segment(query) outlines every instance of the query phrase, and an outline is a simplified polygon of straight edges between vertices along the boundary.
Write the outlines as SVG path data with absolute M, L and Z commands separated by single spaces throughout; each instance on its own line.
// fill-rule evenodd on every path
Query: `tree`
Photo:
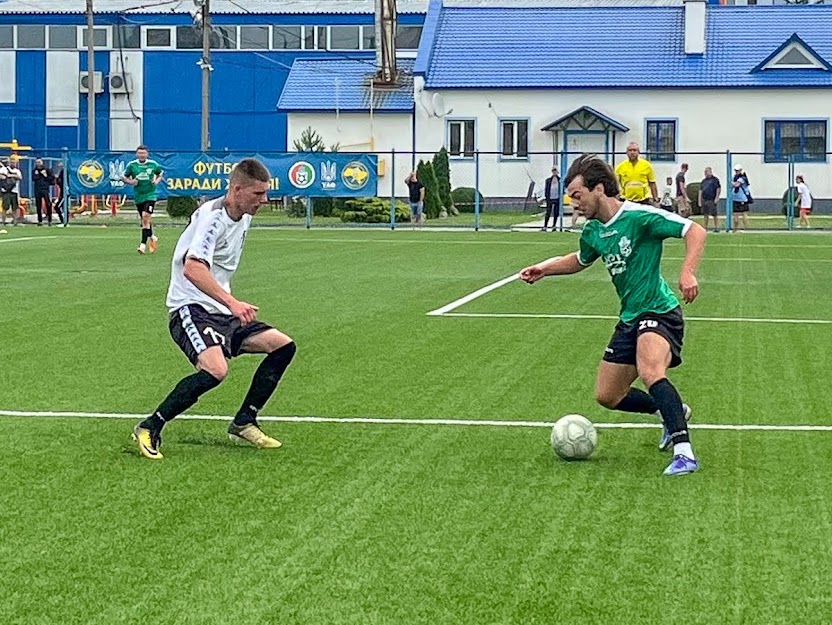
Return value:
M 420 160 L 417 169 L 417 174 L 425 189 L 424 213 L 427 218 L 434 219 L 438 217 L 442 209 L 442 204 L 439 193 L 439 184 L 436 177 L 432 163 Z
M 310 126 L 302 131 L 300 139 L 295 139 L 293 142 L 295 150 L 299 152 L 326 152 L 326 146 L 322 137 Z M 340 144 L 336 143 L 330 147 L 329 151 L 334 152 L 338 151 Z
M 450 168 L 448 150 L 443 146 L 440 151 L 435 154 L 433 158 L 433 168 L 438 183 L 439 195 L 442 206 L 451 211 L 453 204 L 453 200 L 451 194 Z

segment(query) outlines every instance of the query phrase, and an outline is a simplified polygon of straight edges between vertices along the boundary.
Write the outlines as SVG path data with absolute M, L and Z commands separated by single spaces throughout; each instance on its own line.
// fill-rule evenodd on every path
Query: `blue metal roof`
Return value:
M 821 58 L 832 62 L 832 6 L 791 6 L 707 7 L 705 55 L 687 55 L 684 51 L 684 7 L 469 8 L 440 6 L 441 0 L 431 0 L 415 72 L 425 77 L 426 88 L 600 88 L 663 87 L 694 88 L 832 86 L 832 72 L 819 69 L 771 69 L 752 74 L 752 70 L 796 34 Z
M 413 59 L 397 59 L 397 66 L 400 76 L 399 86 L 394 89 L 370 88 L 371 81 L 376 72 L 374 62 L 369 59 L 365 61 L 357 60 L 295 60 L 288 77 L 277 107 L 280 111 L 330 111 L 353 112 L 370 110 L 371 93 L 374 112 L 411 112 L 413 108 Z

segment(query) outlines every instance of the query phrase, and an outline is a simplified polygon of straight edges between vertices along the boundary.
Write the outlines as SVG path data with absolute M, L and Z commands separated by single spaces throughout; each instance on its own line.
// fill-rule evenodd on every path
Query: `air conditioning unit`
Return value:
M 128 73 L 113 73 L 108 76 L 108 88 L 110 93 L 115 94 L 127 94 L 133 92 L 133 88 L 132 75 Z
M 83 70 L 79 75 L 79 93 L 89 93 L 89 72 Z M 94 74 L 94 93 L 98 94 L 103 92 L 103 76 L 102 72 L 96 72 Z

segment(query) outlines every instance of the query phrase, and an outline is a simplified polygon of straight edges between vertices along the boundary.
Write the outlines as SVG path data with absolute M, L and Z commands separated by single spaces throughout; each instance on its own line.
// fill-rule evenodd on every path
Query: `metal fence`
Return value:
M 275 194 L 255 218 L 256 224 L 307 227 L 459 228 L 476 230 L 494 228 L 539 229 L 543 226 L 545 181 L 555 166 L 560 172 L 560 214 L 557 225 L 564 230 L 572 227 L 574 214 L 562 187 L 570 163 L 580 154 L 561 152 L 536 152 L 517 156 L 491 152 L 475 152 L 448 158 L 452 205 L 441 199 L 426 202 L 432 209 L 423 221 L 416 222 L 411 216 L 406 179 L 411 171 L 437 159 L 435 152 L 376 152 L 379 162 L 377 198 L 307 198 Z M 717 204 L 718 222 L 721 229 L 794 229 L 801 226 L 799 199 L 795 191 L 795 179 L 800 174 L 811 191 L 813 206 L 808 225 L 814 229 L 832 229 L 832 152 L 814 161 L 798 161 L 795 157 L 779 162 L 763 153 L 722 151 L 718 152 L 675 153 L 673 160 L 652 160 L 658 198 L 668 192 L 675 197 L 675 179 L 683 162 L 689 165 L 686 177 L 693 219 L 702 222 L 697 190 L 707 166 L 721 182 L 721 193 Z M 65 213 L 73 223 L 135 223 L 139 219 L 129 196 L 78 196 L 67 199 L 70 207 Z M 31 179 L 34 157 L 42 157 L 52 170 L 67 161 L 67 153 L 33 151 L 18 155 L 22 173 L 21 198 L 33 198 Z M 733 187 L 738 165 L 747 178 L 753 202 L 746 213 L 737 210 Z M 155 222 L 177 224 L 185 220 L 167 216 L 165 199 L 157 205 Z M 626 153 L 601 155 L 614 166 L 625 160 Z M 34 220 L 34 207 L 29 203 L 29 219 Z

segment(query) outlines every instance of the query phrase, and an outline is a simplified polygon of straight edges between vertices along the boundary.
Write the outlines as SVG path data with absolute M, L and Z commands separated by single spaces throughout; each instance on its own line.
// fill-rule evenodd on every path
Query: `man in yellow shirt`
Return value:
M 615 172 L 619 181 L 624 199 L 639 203 L 658 206 L 659 196 L 653 168 L 649 161 L 640 157 L 640 147 L 636 142 L 630 142 L 627 147 L 628 160 L 621 163 L 616 167 Z

